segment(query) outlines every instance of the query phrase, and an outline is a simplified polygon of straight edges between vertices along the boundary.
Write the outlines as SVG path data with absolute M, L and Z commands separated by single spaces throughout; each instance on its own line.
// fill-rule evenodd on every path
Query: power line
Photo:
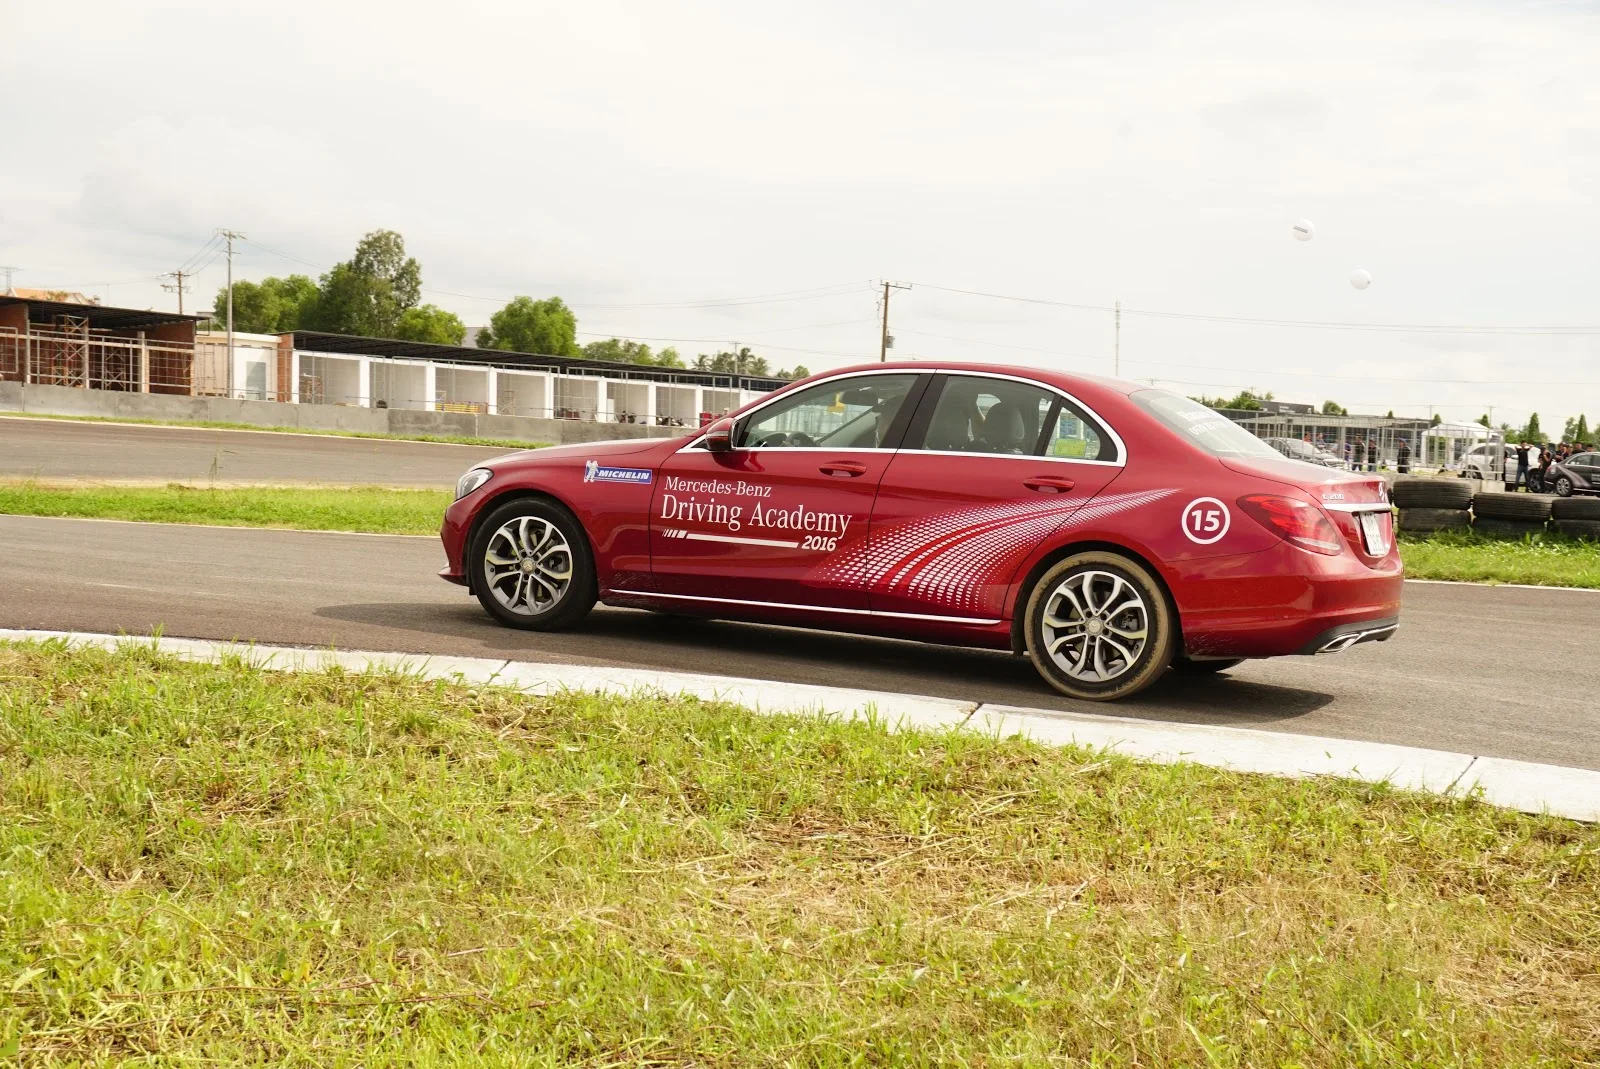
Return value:
M 867 284 L 872 280 L 860 280 L 812 288 L 754 295 L 711 298 L 683 301 L 655 302 L 600 302 L 578 301 L 573 303 L 585 308 L 630 309 L 667 308 L 707 308 L 828 298 L 860 292 L 855 288 Z M 424 287 L 423 293 L 503 304 L 515 297 L 481 295 Z M 326 265 L 309 261 L 251 239 L 249 244 L 274 255 L 320 270 L 327 270 Z
M 1313 321 L 1247 317 L 1237 317 L 1120 307 L 1121 315 L 1261 326 L 1321 329 L 1430 333 L 1582 336 L 1600 334 L 1600 326 L 1590 325 L 1562 326 L 1505 326 L 1483 325 L 1374 323 L 1334 321 Z M 1095 305 L 963 289 L 918 282 L 917 286 L 937 291 L 1077 310 L 1116 313 L 1119 305 Z
M 1181 368 L 1191 370 L 1208 370 L 1258 376 L 1268 375 L 1366 382 L 1383 382 L 1401 384 L 1445 384 L 1497 386 L 1518 385 L 1548 386 L 1555 385 L 1594 386 L 1600 382 L 1578 382 L 1568 379 L 1546 380 L 1482 380 L 1403 378 L 1369 375 L 1351 375 L 1332 373 L 1201 365 L 1185 362 L 1168 362 L 1131 358 L 1130 363 L 1148 366 Z M 904 333 L 977 345 L 1088 360 L 1105 360 L 1104 356 L 1017 345 L 981 339 L 965 338 L 908 329 Z

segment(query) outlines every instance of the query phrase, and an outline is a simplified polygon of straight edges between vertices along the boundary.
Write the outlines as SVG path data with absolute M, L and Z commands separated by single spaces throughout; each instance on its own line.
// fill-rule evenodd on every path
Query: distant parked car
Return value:
M 1570 497 L 1577 493 L 1600 494 L 1600 453 L 1589 452 L 1569 456 L 1565 461 L 1553 463 L 1540 479 L 1530 479 L 1530 483 L 1537 481 L 1543 484 L 1538 488 L 1545 492 L 1552 492 L 1561 497 Z
M 1331 468 L 1343 468 L 1344 464 L 1338 457 L 1309 443 L 1299 439 L 1272 437 L 1263 440 L 1285 457 Z
M 1507 482 L 1516 479 L 1516 461 L 1513 447 L 1503 443 L 1486 443 L 1475 446 L 1463 456 L 1461 476 L 1487 482 Z

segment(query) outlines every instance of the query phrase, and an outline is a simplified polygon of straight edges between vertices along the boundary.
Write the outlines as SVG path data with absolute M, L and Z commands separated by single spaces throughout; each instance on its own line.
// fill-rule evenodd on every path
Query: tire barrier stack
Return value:
M 1471 526 L 1471 515 L 1468 510 L 1474 500 L 1470 485 L 1459 480 L 1417 478 L 1397 480 L 1392 489 L 1392 499 L 1399 510 L 1398 527 L 1403 532 L 1427 534 L 1443 531 L 1468 531 Z
M 1543 532 L 1552 512 L 1551 499 L 1540 495 L 1504 492 L 1482 491 L 1472 497 L 1473 529 L 1483 535 L 1517 540 Z
M 1474 531 L 1488 537 L 1518 540 L 1550 529 L 1566 537 L 1600 541 L 1600 497 L 1560 498 L 1512 492 L 1485 491 L 1474 494 L 1469 484 L 1461 480 L 1414 478 L 1395 481 L 1391 496 L 1399 511 L 1398 530 L 1415 534 Z
M 1600 498 L 1572 498 L 1556 498 L 1552 509 L 1554 529 L 1569 537 L 1600 540 Z

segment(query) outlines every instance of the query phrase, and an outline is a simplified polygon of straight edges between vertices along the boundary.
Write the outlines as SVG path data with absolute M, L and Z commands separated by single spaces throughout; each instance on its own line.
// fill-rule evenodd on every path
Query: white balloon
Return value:
M 1350 282 L 1352 286 L 1358 290 L 1365 290 L 1370 284 L 1372 280 L 1371 273 L 1364 269 L 1355 269 L 1350 276 Z
M 1293 233 L 1297 240 L 1304 241 L 1310 241 L 1314 235 L 1314 225 L 1309 219 L 1299 219 L 1293 226 Z

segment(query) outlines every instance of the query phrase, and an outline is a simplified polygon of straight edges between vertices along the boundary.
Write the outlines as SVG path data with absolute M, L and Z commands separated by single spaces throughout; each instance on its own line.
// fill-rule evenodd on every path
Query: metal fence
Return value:
M 189 343 L 117 337 L 85 329 L 81 331 L 0 331 L 0 380 L 126 392 L 145 391 L 169 394 L 191 394 L 194 347 Z

